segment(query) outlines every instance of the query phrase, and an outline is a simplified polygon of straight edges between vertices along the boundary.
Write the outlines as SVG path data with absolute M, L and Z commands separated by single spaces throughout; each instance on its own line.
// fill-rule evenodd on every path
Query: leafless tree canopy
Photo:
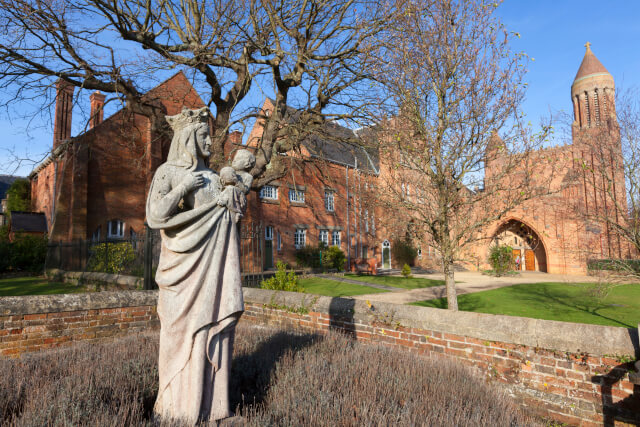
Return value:
M 362 106 L 357 99 L 359 85 L 369 78 L 370 51 L 375 37 L 384 26 L 389 12 L 377 2 L 365 0 L 315 0 L 305 1 L 283 0 L 187 0 L 179 1 L 151 0 L 0 0 L 0 87 L 11 94 L 4 103 L 37 100 L 44 93 L 51 93 L 55 81 L 60 78 L 79 88 L 106 92 L 123 101 L 132 109 L 157 118 L 161 117 L 155 103 L 142 99 L 152 80 L 158 81 L 169 70 L 185 70 L 199 88 L 206 88 L 205 99 L 214 111 L 214 145 L 219 156 L 211 161 L 215 167 L 223 162 L 222 146 L 231 126 L 260 117 L 266 121 L 257 163 L 253 173 L 259 178 L 253 182 L 258 186 L 287 172 L 276 155 L 292 149 L 327 118 L 346 119 L 360 116 Z M 256 106 L 241 103 L 252 93 L 262 100 L 266 92 L 275 98 L 275 111 L 266 118 Z M 292 132 L 282 124 L 289 122 L 287 106 L 302 111 L 296 123 L 303 132 Z M 162 120 L 155 120 L 151 125 L 160 128 Z
M 528 198 L 541 193 L 542 181 L 534 181 L 534 173 L 529 155 L 534 147 L 533 142 L 542 140 L 548 128 L 533 136 L 521 122 L 520 106 L 525 90 L 524 78 L 527 62 L 526 55 L 512 51 L 508 42 L 514 35 L 506 30 L 494 13 L 497 3 L 480 0 L 468 1 L 442 0 L 412 0 L 387 34 L 389 47 L 385 52 L 386 62 L 381 62 L 379 77 L 385 83 L 388 96 L 386 115 L 392 117 L 380 127 L 381 158 L 387 163 L 389 180 L 380 202 L 390 207 L 401 207 L 416 236 L 439 251 L 447 280 L 449 308 L 457 309 L 452 263 L 461 257 L 461 249 L 480 238 L 482 229 Z

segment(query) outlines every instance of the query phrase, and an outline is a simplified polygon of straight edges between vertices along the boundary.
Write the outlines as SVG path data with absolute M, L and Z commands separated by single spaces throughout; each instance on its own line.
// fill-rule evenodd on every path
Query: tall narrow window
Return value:
M 329 212 L 334 212 L 334 192 L 330 190 L 325 190 L 325 209 Z
M 600 114 L 599 101 L 598 90 L 596 89 L 593 96 L 594 108 L 596 126 L 600 126 Z
M 281 235 L 279 231 L 277 233 L 277 240 L 276 245 L 277 251 L 281 251 L 282 250 L 282 246 Z
M 340 236 L 340 231 L 333 231 L 332 234 L 332 246 L 340 246 L 341 241 Z
M 296 229 L 294 235 L 294 245 L 296 249 L 299 249 L 305 246 L 306 242 L 306 230 L 304 229 Z
M 319 241 L 325 245 L 328 246 L 329 242 L 329 239 L 328 234 L 329 236 L 328 230 L 320 230 L 319 233 Z
M 273 241 L 273 226 L 265 226 L 265 240 Z
M 590 106 L 589 103 L 589 97 L 587 92 L 584 93 L 585 103 L 585 111 L 587 119 L 587 127 L 590 128 L 591 126 Z
M 101 232 L 101 226 L 100 226 L 93 232 L 91 240 L 94 242 L 96 242 L 100 240 Z
M 365 232 L 369 233 L 369 214 L 367 209 L 365 209 Z

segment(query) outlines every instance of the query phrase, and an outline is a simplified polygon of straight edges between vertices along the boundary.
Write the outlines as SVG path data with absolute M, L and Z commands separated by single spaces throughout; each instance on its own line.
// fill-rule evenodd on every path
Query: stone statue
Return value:
M 205 163 L 211 153 L 208 123 L 209 109 L 204 108 L 197 110 L 184 109 L 180 114 L 166 117 L 174 132 L 167 161 L 157 169 L 149 191 L 146 208 L 147 221 L 151 228 L 161 229 L 162 245 L 156 278 L 159 288 L 158 313 L 161 324 L 159 360 L 159 390 L 153 413 L 162 418 L 175 418 L 193 422 L 219 420 L 231 416 L 228 398 L 228 385 L 235 328 L 243 309 L 240 267 L 240 247 L 237 223 L 246 208 L 245 189 L 236 175 L 230 176 L 226 170 L 224 179 L 208 168 Z

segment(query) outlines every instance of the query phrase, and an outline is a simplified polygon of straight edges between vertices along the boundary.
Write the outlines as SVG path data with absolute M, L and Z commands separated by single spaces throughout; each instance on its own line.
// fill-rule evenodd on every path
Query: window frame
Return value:
M 119 219 L 112 219 L 107 222 L 107 239 L 124 239 L 125 229 L 126 223 Z M 118 229 L 116 234 L 112 233 L 112 224 L 117 224 Z
M 300 249 L 304 247 L 306 244 L 306 229 L 302 228 L 296 228 L 294 234 L 294 246 L 296 249 Z
M 260 190 L 260 194 L 259 194 L 261 199 L 270 200 L 278 200 L 278 187 L 273 185 L 264 185 Z M 266 190 L 268 189 L 271 194 L 267 195 L 265 190 Z
M 289 201 L 292 203 L 304 204 L 305 202 L 305 191 L 291 188 L 289 190 Z
M 332 246 L 338 246 L 338 248 L 341 244 L 341 232 L 338 230 L 333 230 L 331 234 L 331 238 Z
M 319 242 L 320 242 L 324 243 L 328 248 L 329 244 L 329 233 L 327 229 L 322 229 L 320 230 L 319 231 Z
M 328 212 L 335 212 L 335 191 L 329 190 L 325 190 L 324 198 L 325 210 Z

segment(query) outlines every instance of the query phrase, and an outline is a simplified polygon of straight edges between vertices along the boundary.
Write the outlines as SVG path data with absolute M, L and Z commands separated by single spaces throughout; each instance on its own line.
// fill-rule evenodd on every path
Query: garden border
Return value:
M 569 424 L 601 425 L 607 418 L 629 422 L 640 422 L 640 400 L 628 375 L 632 359 L 638 356 L 638 330 L 616 327 L 580 324 L 469 312 L 453 312 L 441 309 L 339 298 L 248 288 L 244 288 L 245 304 L 244 322 L 294 327 L 312 332 L 322 332 L 332 329 L 347 333 L 357 340 L 397 347 L 423 355 L 452 358 L 460 363 L 472 366 L 488 377 L 504 383 L 521 402 L 541 414 Z M 102 340 L 160 327 L 156 311 L 157 291 L 122 291 L 63 295 L 0 297 L 0 355 L 15 357 L 22 353 L 65 345 L 82 340 Z

